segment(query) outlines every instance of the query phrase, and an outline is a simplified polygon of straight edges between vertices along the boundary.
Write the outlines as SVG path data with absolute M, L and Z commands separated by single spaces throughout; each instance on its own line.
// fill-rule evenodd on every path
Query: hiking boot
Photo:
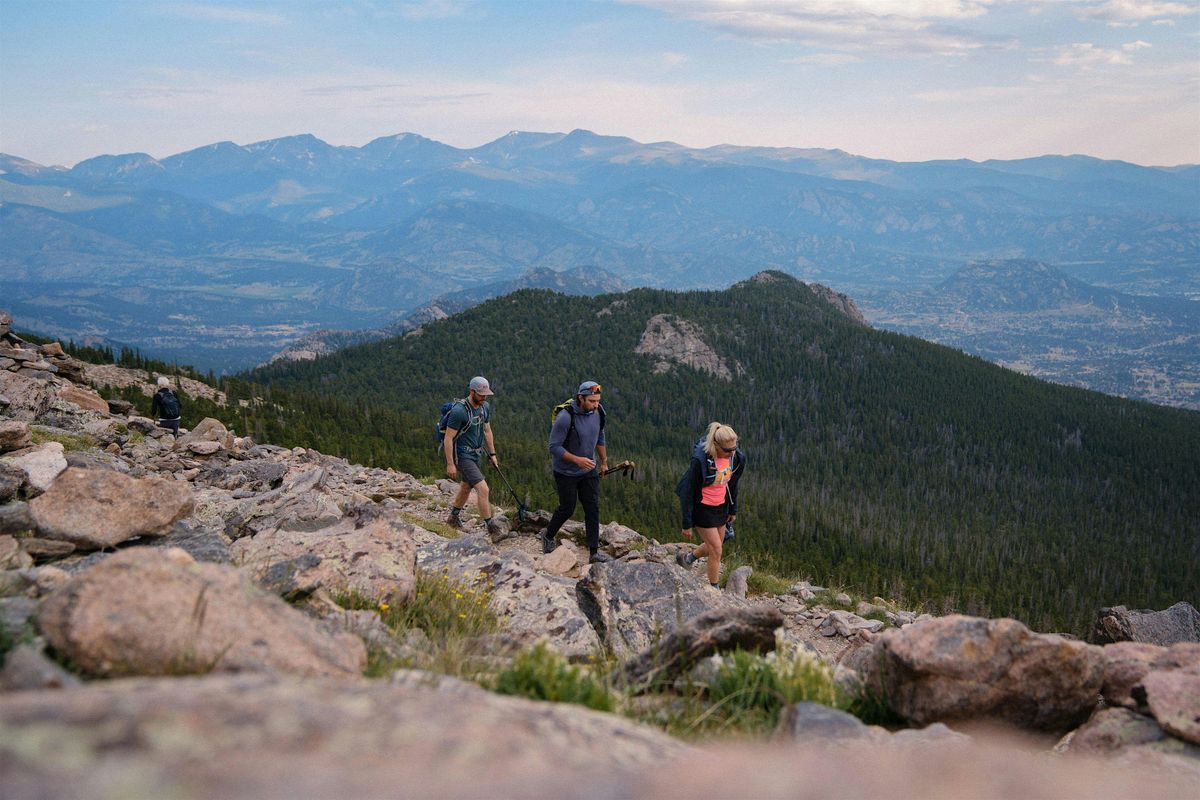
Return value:
M 613 561 L 613 557 L 601 551 L 591 552 L 589 559 L 589 563 L 595 564 L 596 563 L 605 563 Z
M 676 561 L 678 565 L 686 569 L 690 568 L 692 564 L 696 561 L 696 557 L 690 550 L 684 549 L 676 552 Z
M 540 536 L 543 554 L 548 554 L 554 551 L 558 547 L 557 538 L 556 536 L 548 536 L 546 531 L 543 531 Z
M 463 526 L 460 514 L 450 513 L 446 520 L 446 524 L 456 529 L 461 530 Z

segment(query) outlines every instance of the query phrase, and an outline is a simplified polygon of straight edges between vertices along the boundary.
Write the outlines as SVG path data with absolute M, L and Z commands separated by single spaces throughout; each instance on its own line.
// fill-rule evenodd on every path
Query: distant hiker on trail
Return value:
M 738 482 L 745 467 L 746 457 L 739 447 L 737 434 L 731 427 L 714 421 L 709 426 L 705 435 L 695 446 L 689 467 L 675 489 L 681 503 L 683 536 L 690 539 L 694 528 L 700 535 L 701 545 L 693 551 L 686 549 L 678 551 L 676 558 L 678 565 L 688 568 L 699 558 L 708 557 L 707 572 L 710 585 L 719 588 L 720 564 L 726 525 L 737 519 Z
M 180 427 L 182 404 L 177 394 L 172 390 L 170 380 L 164 376 L 160 376 L 157 380 L 158 389 L 153 397 L 150 415 L 158 418 L 159 427 L 171 430 L 174 436 L 178 436 Z
M 499 467 L 490 424 L 491 407 L 486 398 L 494 394 L 486 378 L 478 376 L 470 380 L 468 397 L 462 402 L 456 402 L 447 413 L 443 446 L 449 478 L 460 482 L 447 523 L 456 528 L 462 528 L 461 513 L 473 488 L 475 492 L 480 515 L 484 520 L 489 536 L 495 541 L 503 536 L 503 531 L 493 518 L 489 497 L 489 488 L 480 468 L 481 457 L 486 455 L 493 467 Z
M 582 502 L 585 516 L 586 540 L 591 563 L 610 560 L 608 556 L 599 552 L 599 491 L 600 475 L 607 466 L 607 455 L 604 430 L 604 410 L 601 404 L 601 387 L 597 382 L 589 380 L 581 383 L 573 400 L 560 406 L 555 414 L 549 437 L 549 447 L 559 504 L 542 536 L 543 552 L 552 552 L 557 545 L 557 532 L 574 512 L 577 502 Z

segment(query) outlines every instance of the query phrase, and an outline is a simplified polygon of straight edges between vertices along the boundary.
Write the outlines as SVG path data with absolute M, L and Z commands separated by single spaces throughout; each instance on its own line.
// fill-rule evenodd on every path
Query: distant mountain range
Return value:
M 530 269 L 602 268 L 628 286 L 719 288 L 764 269 L 776 269 L 847 292 L 870 309 L 899 310 L 911 292 L 932 288 L 971 261 L 1015 258 L 1044 261 L 1074 277 L 1122 292 L 1200 298 L 1200 166 L 1144 167 L 1080 156 L 1050 156 L 1016 161 L 899 163 L 829 150 L 724 146 L 700 149 L 576 131 L 568 133 L 512 133 L 477 148 L 458 149 L 411 133 L 384 137 L 360 147 L 337 147 L 306 134 L 244 145 L 221 142 L 161 159 L 138 153 L 95 157 L 66 170 L 0 155 L 0 268 L 12 312 L 51 335 L 80 333 L 223 371 L 260 362 L 315 329 L 382 329 L 446 293 L 515 281 Z

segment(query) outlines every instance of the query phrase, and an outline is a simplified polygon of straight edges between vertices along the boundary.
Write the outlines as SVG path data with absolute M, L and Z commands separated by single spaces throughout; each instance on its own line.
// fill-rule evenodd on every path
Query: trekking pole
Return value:
M 527 509 L 503 473 L 498 466 L 493 465 L 499 475 L 516 502 L 518 507 L 517 516 L 518 514 L 518 522 L 524 522 Z
M 615 472 L 626 472 L 632 480 L 633 474 L 633 469 L 636 467 L 635 462 L 628 460 L 622 462 L 605 470 L 600 474 L 604 475 L 608 475 Z

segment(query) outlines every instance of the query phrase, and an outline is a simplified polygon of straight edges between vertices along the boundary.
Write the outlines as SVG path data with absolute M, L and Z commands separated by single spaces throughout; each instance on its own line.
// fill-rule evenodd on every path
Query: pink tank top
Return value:
M 731 475 L 731 457 L 719 457 L 715 459 L 716 473 L 714 482 L 710 485 L 702 487 L 701 501 L 704 505 L 719 506 L 725 503 L 729 480 Z

